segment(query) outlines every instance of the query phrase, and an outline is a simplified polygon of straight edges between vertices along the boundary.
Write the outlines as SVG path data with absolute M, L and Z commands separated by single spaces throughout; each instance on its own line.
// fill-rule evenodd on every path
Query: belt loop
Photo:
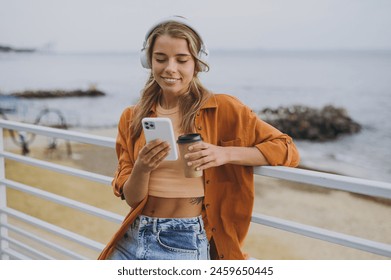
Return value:
M 204 226 L 202 216 L 198 216 L 198 222 L 200 226 L 200 232 L 202 232 L 204 228 Z
M 132 224 L 131 227 L 132 229 L 136 228 L 138 230 L 140 226 L 140 218 L 138 215 Z
M 153 227 L 153 233 L 156 233 L 157 231 L 157 218 L 153 218 L 153 224 L 152 229 Z

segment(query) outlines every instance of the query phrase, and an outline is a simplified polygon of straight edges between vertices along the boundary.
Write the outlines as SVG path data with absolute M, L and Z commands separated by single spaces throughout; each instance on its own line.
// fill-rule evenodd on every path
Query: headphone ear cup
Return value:
M 146 49 L 145 48 L 141 50 L 140 55 L 140 61 L 142 66 L 147 69 L 151 69 L 151 66 L 148 60 L 147 53 Z

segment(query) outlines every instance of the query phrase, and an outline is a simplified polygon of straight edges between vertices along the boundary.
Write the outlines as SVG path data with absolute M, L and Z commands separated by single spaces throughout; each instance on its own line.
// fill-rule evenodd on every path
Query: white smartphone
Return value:
M 151 141 L 156 139 L 160 139 L 169 143 L 171 149 L 169 153 L 165 159 L 166 160 L 174 161 L 178 159 L 178 155 L 176 142 L 173 128 L 171 120 L 168 118 L 154 117 L 156 118 L 142 118 L 142 125 L 145 136 L 147 143 Z

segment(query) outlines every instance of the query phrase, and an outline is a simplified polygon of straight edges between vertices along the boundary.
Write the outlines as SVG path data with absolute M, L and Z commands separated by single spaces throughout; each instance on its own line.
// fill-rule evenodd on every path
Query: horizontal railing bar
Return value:
M 306 225 L 278 218 L 265 215 L 257 214 L 253 214 L 252 218 L 252 222 L 279 229 L 318 239 L 345 246 L 388 257 L 391 257 L 391 245 L 361 238 L 332 231 L 327 230 L 320 228 Z
M 59 138 L 72 141 L 84 143 L 106 147 L 113 148 L 115 147 L 115 139 L 108 137 L 99 136 L 68 130 L 61 129 L 42 126 L 11 121 L 7 120 L 0 120 L 0 127 L 6 128 L 6 129 L 22 131 L 38 134 L 55 138 Z
M 58 195 L 29 186 L 13 181 L 6 179 L 0 179 L 0 183 L 4 184 L 10 188 L 34 195 L 65 206 L 82 211 L 82 212 L 90 214 L 116 223 L 121 223 L 124 217 L 118 214 L 108 211 L 71 199 Z
M 9 230 L 18 234 L 43 245 L 57 252 L 73 258 L 74 259 L 80 259 L 84 260 L 88 259 L 83 256 L 65 248 L 47 240 L 33 234 L 21 228 L 19 228 L 10 224 L 2 224 L 1 226 L 9 229 Z
M 27 252 L 37 256 L 40 258 L 38 259 L 47 260 L 53 260 L 54 258 L 33 248 L 15 239 L 8 237 L 4 237 L 2 238 L 10 243 L 8 244 L 12 244 L 18 247 Z
M 340 190 L 367 195 L 391 199 L 391 183 L 369 180 L 321 172 L 289 167 L 277 166 L 263 166 L 254 168 L 254 174 L 264 176 L 272 177 L 286 180 L 296 182 L 320 186 L 323 187 Z
M 3 251 L 5 255 L 14 257 L 15 259 L 22 260 L 31 260 L 31 258 L 14 250 L 14 249 L 9 248 L 5 248 Z
M 36 218 L 16 210 L 7 207 L 7 208 L 0 209 L 0 213 L 3 212 L 26 223 L 37 226 L 39 228 L 44 229 L 50 232 L 77 243 L 83 245 L 92 249 L 99 252 L 104 248 L 104 245 L 100 243 L 80 235 L 59 227 L 49 223 Z
M 68 175 L 74 176 L 107 185 L 111 185 L 112 177 L 106 176 L 99 174 L 86 171 L 65 166 L 57 164 L 36 159 L 24 156 L 23 156 L 8 152 L 0 152 L 0 156 L 2 156 L 5 158 L 23 163 L 34 166 L 57 172 Z

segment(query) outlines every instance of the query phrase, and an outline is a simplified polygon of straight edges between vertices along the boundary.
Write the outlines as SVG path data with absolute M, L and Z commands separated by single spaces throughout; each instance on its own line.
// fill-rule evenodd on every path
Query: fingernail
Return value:
M 186 159 L 190 158 L 188 157 L 190 156 L 186 154 L 184 157 Z
M 192 165 L 192 162 L 188 162 L 187 165 L 190 166 Z
M 187 148 L 189 149 L 187 150 L 192 151 L 193 150 L 193 146 L 191 146 Z

